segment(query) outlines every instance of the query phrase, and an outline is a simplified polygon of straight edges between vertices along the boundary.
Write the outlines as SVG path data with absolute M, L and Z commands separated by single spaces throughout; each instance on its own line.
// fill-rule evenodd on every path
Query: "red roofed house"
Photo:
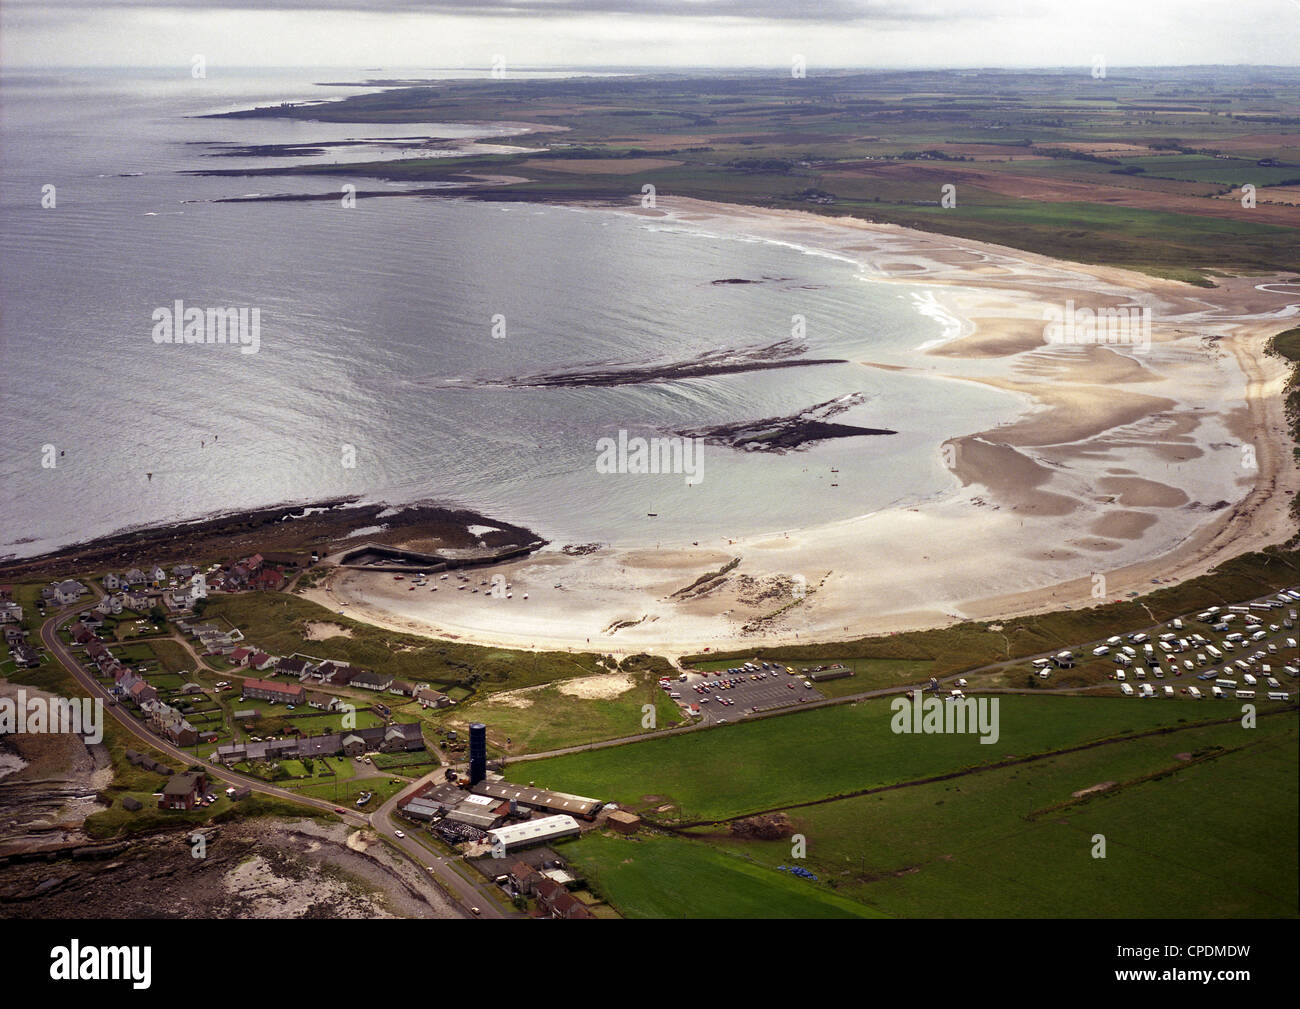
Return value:
M 271 681 L 249 678 L 243 682 L 242 695 L 244 699 L 252 698 L 284 703 L 301 704 L 306 701 L 306 692 L 304 687 L 299 684 L 278 683 Z
M 590 911 L 560 884 L 549 878 L 544 877 L 536 884 L 535 889 L 540 907 L 552 917 L 565 919 L 594 917 Z
M 279 589 L 285 580 L 281 571 L 272 567 L 263 567 L 250 581 L 250 586 L 255 589 L 265 590 L 269 591 Z

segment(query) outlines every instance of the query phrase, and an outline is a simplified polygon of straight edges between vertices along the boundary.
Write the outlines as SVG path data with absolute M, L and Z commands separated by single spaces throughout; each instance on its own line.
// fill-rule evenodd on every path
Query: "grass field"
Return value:
M 464 732 L 471 721 L 481 721 L 488 726 L 489 742 L 498 752 L 509 755 L 543 751 L 652 731 L 643 727 L 643 706 L 650 703 L 655 709 L 655 728 L 662 729 L 683 721 L 681 710 L 657 685 L 657 675 L 647 672 L 635 675 L 635 685 L 616 697 L 602 699 L 577 697 L 565 692 L 561 686 L 542 686 L 506 696 L 498 694 L 464 707 L 443 710 L 440 724 Z
M 1247 730 L 1236 724 L 1191 729 L 1173 736 L 1148 737 L 949 781 L 843 800 L 792 812 L 792 828 L 806 837 L 806 866 L 843 893 L 890 915 L 937 916 L 1149 917 L 1290 916 L 1297 915 L 1297 716 L 1294 710 Z M 768 865 L 790 863 L 790 841 L 742 841 L 724 835 L 707 838 L 709 844 Z M 1074 799 L 1072 794 L 1106 781 L 1116 785 L 1089 798 Z M 1106 838 L 1106 858 L 1093 858 L 1095 834 Z
M 1163 727 L 1178 727 L 1204 720 L 1232 717 L 1237 708 L 1190 701 L 1144 702 L 1121 698 L 1009 695 L 1000 698 L 1000 737 L 995 745 L 981 744 L 976 736 L 893 734 L 890 701 L 879 699 L 812 710 L 624 746 L 515 764 L 514 773 L 546 787 L 604 799 L 642 810 L 671 806 L 665 817 L 680 822 L 721 819 L 973 767 Z
M 148 642 L 149 648 L 160 663 L 163 669 L 169 673 L 181 673 L 194 671 L 196 663 L 182 645 L 172 639 L 157 639 Z
M 608 834 L 594 833 L 560 848 L 562 854 L 583 868 L 594 890 L 602 894 L 626 918 L 846 918 L 879 916 L 877 912 L 830 892 L 827 888 L 754 863 L 741 856 L 722 852 L 702 842 L 656 837 L 625 838 Z

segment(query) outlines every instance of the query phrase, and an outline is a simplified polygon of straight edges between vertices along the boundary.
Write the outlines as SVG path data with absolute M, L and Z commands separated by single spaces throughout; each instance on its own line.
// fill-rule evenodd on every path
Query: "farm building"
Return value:
M 486 832 L 492 845 L 492 858 L 504 859 L 509 853 L 528 846 L 545 843 L 561 838 L 578 835 L 580 831 L 578 823 L 571 815 L 555 815 L 514 825 L 496 828 Z
M 588 820 L 593 819 L 603 803 L 599 800 L 536 788 L 516 785 L 500 779 L 490 781 L 485 780 L 473 786 L 470 790 L 477 794 L 505 800 L 512 800 L 522 805 L 541 811 L 578 816 Z

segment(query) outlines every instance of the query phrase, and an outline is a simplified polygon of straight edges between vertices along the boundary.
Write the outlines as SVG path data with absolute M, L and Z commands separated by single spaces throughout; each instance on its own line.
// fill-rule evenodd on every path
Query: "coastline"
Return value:
M 501 549 L 535 543 L 541 538 L 524 527 L 498 520 L 467 508 L 423 502 L 390 504 L 363 500 L 358 496 L 338 496 L 314 501 L 282 503 L 178 521 L 141 524 L 29 557 L 0 557 L 0 578 L 24 578 L 43 573 L 63 577 L 72 569 L 80 573 L 100 569 L 231 557 L 254 552 L 296 554 L 304 567 L 313 549 L 325 555 L 334 550 L 350 552 L 368 544 L 429 543 L 443 549 L 475 549 L 481 544 Z
M 872 282 L 927 286 L 930 308 L 953 322 L 945 338 L 913 349 L 910 359 L 857 362 L 863 366 L 920 372 L 935 379 L 981 383 L 1022 399 L 1017 419 L 986 432 L 956 432 L 938 447 L 954 476 L 953 491 L 937 500 L 805 528 L 662 551 L 610 547 L 576 558 L 551 549 L 500 568 L 521 598 L 509 602 L 445 593 L 422 600 L 397 594 L 372 574 L 340 573 L 306 595 L 350 616 L 392 629 L 510 647 L 686 652 L 739 646 L 834 641 L 874 633 L 1093 604 L 1203 573 L 1226 558 L 1284 540 L 1291 532 L 1287 510 L 1300 485 L 1280 396 L 1289 366 L 1264 352 L 1269 337 L 1289 327 L 1296 294 L 1258 289 L 1278 278 L 1225 277 L 1211 290 L 1113 268 L 1072 263 L 979 242 L 852 219 L 661 197 L 659 210 L 613 210 L 731 237 L 781 242 L 815 254 L 851 257 Z M 1092 309 L 1136 302 L 1151 307 L 1150 356 L 1099 345 L 1063 347 L 1044 341 L 1044 308 L 1069 301 Z M 737 557 L 735 569 L 683 597 L 680 589 Z M 1253 469 L 1241 466 L 1251 445 Z

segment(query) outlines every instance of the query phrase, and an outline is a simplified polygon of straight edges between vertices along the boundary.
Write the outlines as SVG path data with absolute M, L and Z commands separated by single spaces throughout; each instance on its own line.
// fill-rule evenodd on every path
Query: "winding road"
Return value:
M 399 837 L 391 815 L 403 790 L 368 816 L 339 808 L 332 803 L 272 785 L 260 779 L 231 770 L 220 765 L 204 764 L 208 777 L 228 784 L 248 786 L 253 792 L 336 815 L 351 827 L 371 829 L 433 879 L 463 917 L 523 917 L 519 913 L 502 909 L 491 884 L 472 882 L 453 867 L 457 856 L 439 855 L 411 837 Z M 86 608 L 84 603 L 77 603 L 57 611 L 42 623 L 39 634 L 43 644 L 90 696 L 104 700 L 104 711 L 125 729 L 151 747 L 186 766 L 199 761 L 195 754 L 180 748 L 151 732 L 114 701 L 96 678 L 84 669 L 71 649 L 58 635 L 58 629 Z M 432 772 L 418 783 L 431 780 L 436 772 Z

